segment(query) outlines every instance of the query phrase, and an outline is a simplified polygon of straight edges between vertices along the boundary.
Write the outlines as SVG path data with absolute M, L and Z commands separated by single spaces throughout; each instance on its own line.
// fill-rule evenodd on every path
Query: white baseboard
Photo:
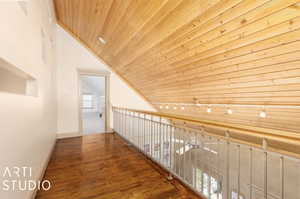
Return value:
M 76 133 L 58 133 L 56 137 L 57 139 L 70 138 L 74 137 L 78 137 L 82 136 L 82 134 L 78 132 L 74 132 Z
M 55 139 L 51 147 L 51 148 L 50 152 L 49 152 L 45 162 L 44 163 L 43 167 L 39 176 L 39 179 L 38 180 L 42 181 L 44 177 L 45 173 L 49 163 L 55 147 L 56 141 L 56 139 Z M 37 189 L 34 191 L 33 192 L 31 196 L 31 199 L 35 199 L 36 195 L 38 190 Z
M 114 129 L 108 128 L 110 129 L 107 129 L 106 133 L 114 133 Z
M 57 139 L 71 138 L 76 137 L 80 137 L 90 135 L 92 134 L 84 134 L 77 132 L 74 133 L 58 133 L 56 137 L 57 137 Z M 114 130 L 112 129 L 108 129 L 108 130 L 104 132 L 106 133 L 114 133 Z M 99 133 L 95 133 L 93 134 L 97 134 Z

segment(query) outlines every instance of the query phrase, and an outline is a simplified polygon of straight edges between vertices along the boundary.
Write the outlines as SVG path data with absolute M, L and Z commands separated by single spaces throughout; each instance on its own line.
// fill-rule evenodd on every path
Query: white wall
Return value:
M 110 80 L 110 102 L 112 106 L 117 106 L 137 109 L 150 110 L 154 110 L 151 106 L 134 91 L 130 88 L 112 72 L 110 70 L 105 64 L 101 62 L 92 54 L 70 35 L 59 26 L 57 27 L 57 51 L 58 71 L 57 75 L 58 81 L 58 134 L 73 133 L 79 133 L 78 86 L 78 80 L 77 69 L 84 70 L 90 70 L 107 71 L 111 72 Z
M 32 0 L 28 2 L 28 16 L 25 15 L 16 1 L 0 1 L 0 57 L 1 57 L 38 80 L 38 96 L 34 97 L 0 92 L 0 181 L 2 186 L 3 175 L 3 168 L 7 166 L 11 167 L 16 166 L 28 166 L 32 167 L 32 179 L 38 179 L 46 162 L 55 140 L 56 126 L 56 112 L 55 71 L 55 51 L 50 41 L 50 35 L 55 41 L 55 25 L 49 20 L 48 13 L 47 0 Z M 0 190 L 0 199 L 26 199 L 31 197 L 32 192 L 4 191 Z M 41 45 L 42 38 L 40 29 L 44 27 L 46 47 L 44 55 L 47 60 L 47 64 L 43 63 Z

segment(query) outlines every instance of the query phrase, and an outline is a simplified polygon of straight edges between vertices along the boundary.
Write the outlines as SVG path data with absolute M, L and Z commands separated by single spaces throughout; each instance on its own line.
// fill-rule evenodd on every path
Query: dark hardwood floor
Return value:
M 48 191 L 42 191 L 38 192 L 36 199 L 141 199 L 194 199 L 199 198 L 192 192 L 183 186 L 176 180 L 168 181 L 166 178 L 167 173 L 140 153 L 133 147 L 127 145 L 125 141 L 116 134 L 107 133 L 109 134 L 100 134 L 81 137 L 58 140 L 44 178 L 48 180 L 52 183 L 52 188 Z

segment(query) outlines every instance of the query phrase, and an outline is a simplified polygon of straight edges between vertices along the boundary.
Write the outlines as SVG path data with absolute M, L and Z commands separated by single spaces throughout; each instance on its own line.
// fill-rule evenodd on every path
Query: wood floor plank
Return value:
M 52 188 L 48 191 L 42 191 L 38 192 L 36 199 L 129 199 L 195 199 L 199 197 L 183 186 L 176 180 L 168 181 L 166 178 L 167 173 L 140 153 L 136 151 L 133 147 L 126 144 L 117 134 L 108 133 L 106 134 L 97 134 L 88 136 L 58 140 L 44 178 L 48 180 L 52 183 Z

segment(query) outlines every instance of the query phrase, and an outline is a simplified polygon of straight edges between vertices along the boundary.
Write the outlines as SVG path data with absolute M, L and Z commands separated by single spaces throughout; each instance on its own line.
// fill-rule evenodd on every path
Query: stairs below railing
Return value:
M 209 199 L 300 199 L 300 160 L 297 154 L 267 146 L 268 142 L 273 141 L 278 143 L 299 145 L 300 141 L 292 134 L 278 131 L 259 128 L 249 128 L 240 125 L 236 126 L 229 124 L 211 122 L 159 113 L 125 109 L 113 107 L 114 119 L 114 131 L 132 144 L 147 156 L 164 168 L 169 171 L 171 175 L 177 178 L 196 192 Z M 262 140 L 262 145 L 245 140 L 232 137 L 232 132 L 239 134 L 253 136 Z M 199 129 L 189 127 L 189 124 L 198 125 Z M 214 129 L 219 131 L 215 133 Z M 223 130 L 223 134 L 219 132 Z

